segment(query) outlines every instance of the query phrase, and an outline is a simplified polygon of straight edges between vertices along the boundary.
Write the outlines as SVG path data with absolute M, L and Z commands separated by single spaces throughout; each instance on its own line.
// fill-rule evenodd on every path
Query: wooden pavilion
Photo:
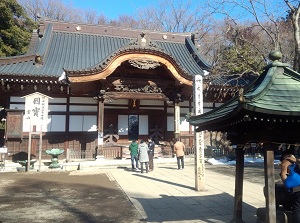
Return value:
M 243 187 L 244 159 L 244 153 L 243 146 L 247 143 L 264 143 L 264 159 L 266 198 L 266 218 L 268 223 L 276 222 L 275 190 L 274 169 L 274 150 L 281 143 L 285 143 L 294 144 L 299 143 L 300 135 L 300 74 L 290 69 L 288 64 L 279 62 L 282 56 L 279 51 L 272 51 L 269 56 L 272 61 L 265 69 L 263 73 L 246 89 L 241 89 L 239 95 L 221 106 L 211 111 L 199 116 L 194 116 L 189 119 L 190 124 L 195 126 L 197 132 L 206 130 L 227 132 L 227 136 L 231 143 L 237 145 L 236 154 L 236 175 L 235 192 L 234 215 L 233 222 L 243 222 L 242 217 Z

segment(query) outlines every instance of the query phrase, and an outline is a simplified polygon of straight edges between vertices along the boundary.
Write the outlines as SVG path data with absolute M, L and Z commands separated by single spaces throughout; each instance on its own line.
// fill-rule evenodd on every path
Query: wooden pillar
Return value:
M 196 191 L 204 191 L 205 189 L 205 169 L 204 150 L 204 136 L 203 132 L 195 132 L 194 136 L 195 140 L 195 187 Z
M 97 142 L 98 146 L 97 155 L 97 159 L 103 157 L 103 141 L 104 131 L 103 133 L 104 125 L 104 100 L 99 100 L 98 103 L 98 137 Z
M 178 138 L 179 140 L 180 136 L 180 108 L 179 103 L 175 103 L 174 108 L 174 128 L 175 138 Z
M 194 129 L 194 135 L 195 157 L 195 188 L 197 191 L 201 191 L 205 190 L 205 171 L 204 150 L 204 132 L 196 132 Z M 194 113 L 195 115 L 199 115 L 203 114 L 203 79 L 201 75 L 194 75 L 193 91 L 194 109 Z
M 234 217 L 231 221 L 231 223 L 241 223 L 245 222 L 242 220 L 242 213 L 243 193 L 243 185 L 244 165 L 244 149 L 242 148 L 236 148 L 236 168 L 235 185 L 235 189 L 234 208 Z
M 265 151 L 264 157 L 264 161 L 265 181 L 265 186 L 266 206 L 266 223 L 271 223 L 276 222 L 276 205 L 275 190 L 275 186 L 274 165 L 274 152 L 271 147 L 270 143 L 266 143 L 264 146 L 265 148 L 264 153 Z

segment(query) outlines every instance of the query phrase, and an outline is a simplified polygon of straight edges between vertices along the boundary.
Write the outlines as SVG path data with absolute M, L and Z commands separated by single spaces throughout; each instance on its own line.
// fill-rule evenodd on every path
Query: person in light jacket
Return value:
M 174 152 L 177 158 L 178 171 L 182 167 L 183 170 L 184 168 L 184 157 L 185 145 L 180 141 L 178 140 L 180 139 L 175 139 L 176 143 L 174 145 Z M 181 161 L 181 166 L 180 164 Z
M 139 157 L 141 172 L 142 174 L 143 172 L 143 164 L 145 164 L 146 172 L 147 174 L 148 172 L 148 164 L 149 160 L 148 149 L 149 151 L 148 145 L 144 142 L 143 138 L 141 141 L 140 139 L 140 143 L 138 147 Z

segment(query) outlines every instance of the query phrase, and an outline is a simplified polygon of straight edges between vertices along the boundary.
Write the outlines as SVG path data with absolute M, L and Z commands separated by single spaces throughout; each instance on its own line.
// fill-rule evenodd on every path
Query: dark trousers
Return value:
M 182 168 L 183 170 L 184 168 L 184 156 L 179 156 L 181 157 L 177 157 L 177 162 L 178 168 L 179 170 L 181 166 Z M 181 161 L 181 165 L 180 164 Z
M 154 160 L 154 154 L 151 154 L 150 152 L 149 157 L 149 170 L 152 171 L 153 171 L 154 167 L 153 158 Z
M 141 173 L 143 173 L 143 163 L 144 165 L 145 163 L 146 173 L 148 173 L 148 162 L 141 162 Z
M 300 221 L 300 192 L 294 192 L 296 193 L 292 194 L 293 204 L 293 222 L 295 223 L 299 223 Z

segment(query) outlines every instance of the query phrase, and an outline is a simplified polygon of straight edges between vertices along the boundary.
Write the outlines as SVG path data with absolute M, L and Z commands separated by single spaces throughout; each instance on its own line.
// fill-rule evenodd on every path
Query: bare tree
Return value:
M 66 3 L 61 0 L 17 0 L 24 8 L 28 16 L 32 18 L 36 21 L 38 20 L 38 17 L 46 17 L 55 20 L 70 22 L 80 22 L 94 24 L 108 24 L 108 19 L 102 14 L 98 15 L 96 10 L 92 9 L 84 10 L 73 7 L 71 3 Z
M 290 10 L 289 14 L 289 18 L 292 24 L 294 35 L 293 35 L 295 43 L 294 50 L 294 54 L 293 69 L 299 71 L 300 73 L 300 29 L 299 25 L 300 21 L 300 2 L 298 1 L 291 1 L 285 0 L 285 4 L 286 3 Z
M 134 28 L 136 29 L 140 27 L 139 22 L 140 21 L 137 21 L 134 17 L 126 15 L 121 15 L 115 20 L 113 20 L 108 23 L 113 26 L 118 26 L 128 28 Z
M 244 1 L 234 0 L 216 0 L 213 5 L 209 3 L 208 4 L 214 14 L 222 15 L 229 21 L 228 26 L 228 31 L 231 35 L 232 40 L 243 42 L 248 44 L 255 53 L 256 51 L 258 55 L 264 61 L 268 60 L 267 56 L 272 50 L 277 49 L 281 51 L 284 56 L 283 60 L 292 64 L 295 70 L 299 70 L 296 65 L 299 57 L 299 37 L 297 41 L 296 37 L 299 33 L 299 1 L 279 0 L 276 3 L 263 0 L 248 0 Z M 295 51 L 291 56 L 290 47 L 291 45 L 295 46 Z M 291 20 L 285 19 L 285 16 L 289 13 Z M 294 41 L 289 37 L 295 36 Z M 290 20 L 293 25 L 293 29 L 289 22 Z M 246 35 L 250 33 L 252 35 Z M 290 8 L 290 13 L 288 12 Z
M 71 5 L 66 5 L 61 1 L 63 0 L 18 0 L 18 1 L 25 9 L 28 15 L 36 21 L 37 21 L 38 17 L 47 17 L 55 20 L 68 21 L 72 15 L 73 14 Z
M 200 7 L 200 5 L 192 5 L 192 1 L 186 1 L 182 0 L 178 1 L 172 0 L 162 0 L 158 2 L 158 7 L 157 5 L 142 9 L 138 13 L 137 19 L 139 23 L 141 28 L 153 30 L 163 31 L 170 32 L 193 32 L 198 29 L 202 27 L 204 21 L 207 21 L 207 16 L 203 7 Z

